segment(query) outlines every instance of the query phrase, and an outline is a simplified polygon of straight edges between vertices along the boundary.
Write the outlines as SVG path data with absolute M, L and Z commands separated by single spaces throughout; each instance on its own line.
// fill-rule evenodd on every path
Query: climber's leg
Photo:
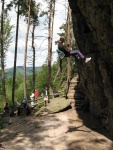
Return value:
M 86 58 L 85 57 L 79 50 L 72 50 L 71 52 L 70 50 L 70 55 L 75 55 L 77 56 L 75 57 L 80 56 L 80 58 L 84 59 L 86 64 L 88 62 L 92 59 L 90 58 L 92 57 Z
M 77 54 L 83 59 L 85 59 L 85 56 L 78 50 L 71 50 L 70 53 L 72 55 Z

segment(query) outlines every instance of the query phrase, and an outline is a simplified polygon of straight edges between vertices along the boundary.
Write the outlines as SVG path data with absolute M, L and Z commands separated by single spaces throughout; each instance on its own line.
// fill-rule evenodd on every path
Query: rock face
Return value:
M 72 11 L 72 18 L 74 34 L 76 40 L 79 48 L 82 53 L 87 57 L 91 57 L 92 58 L 90 62 L 86 63 L 82 61 L 81 60 L 78 64 L 79 72 L 78 72 L 83 89 L 84 90 L 85 98 L 89 101 L 90 105 L 90 111 L 96 116 L 106 120 L 104 126 L 113 133 L 113 1 L 109 0 L 76 0 L 68 0 L 69 2 L 70 7 Z
M 72 78 L 72 80 L 70 82 L 69 88 L 67 96 L 68 99 L 75 99 L 75 87 L 77 84 L 77 78 L 76 77 Z
M 85 103 L 84 94 L 81 86 L 79 81 L 78 80 L 78 76 L 77 76 L 73 78 L 72 78 L 70 82 L 68 91 L 67 98 L 71 100 L 71 105 L 73 109 L 82 110 L 84 110 L 85 106 L 86 108 Z M 88 109 L 89 111 L 89 108 Z

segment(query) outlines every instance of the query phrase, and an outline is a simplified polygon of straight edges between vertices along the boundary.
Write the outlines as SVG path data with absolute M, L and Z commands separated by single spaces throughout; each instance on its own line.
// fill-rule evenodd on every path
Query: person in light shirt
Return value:
M 44 99 L 44 105 L 46 108 L 49 98 L 48 100 L 49 96 L 49 93 L 47 87 L 46 87 L 43 93 Z

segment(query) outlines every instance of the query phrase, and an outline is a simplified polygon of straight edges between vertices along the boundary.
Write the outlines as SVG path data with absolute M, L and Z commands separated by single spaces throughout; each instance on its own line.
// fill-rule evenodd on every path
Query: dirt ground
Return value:
M 47 112 L 43 112 L 40 116 L 36 117 L 32 115 L 27 117 L 23 116 L 19 117 L 16 117 L 16 116 L 12 118 L 12 123 L 11 125 L 5 124 L 5 128 L 1 131 L 0 132 L 0 149 L 11 150 L 113 150 L 113 142 L 111 137 L 110 137 L 108 132 L 106 132 L 94 118 L 90 116 L 88 112 L 86 113 L 79 111 L 71 108 L 67 110 L 59 113 L 49 114 Z

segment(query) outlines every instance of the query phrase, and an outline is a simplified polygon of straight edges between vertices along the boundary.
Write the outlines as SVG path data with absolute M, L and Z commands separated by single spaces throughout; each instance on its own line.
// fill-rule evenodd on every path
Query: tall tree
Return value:
M 27 94 L 26 89 L 27 88 L 26 85 L 26 69 L 27 55 L 27 49 L 28 39 L 30 24 L 30 16 L 31 6 L 32 0 L 29 0 L 29 5 L 28 14 L 27 27 L 26 38 L 25 45 L 24 58 L 24 97 L 27 98 Z
M 48 55 L 47 59 L 48 65 L 48 88 L 51 89 L 52 89 L 52 79 L 51 75 L 52 69 L 51 70 L 52 55 L 52 48 L 53 34 L 53 30 L 54 20 L 55 8 L 55 4 L 56 0 L 44 0 L 44 2 L 47 2 L 48 10 L 49 11 L 42 11 L 41 17 L 42 16 L 47 15 L 47 19 L 48 31 Z
M 38 15 L 39 11 L 40 3 L 36 4 L 36 2 L 34 1 L 32 2 L 31 13 L 31 18 L 30 22 L 32 25 L 32 43 L 33 57 L 32 61 L 33 63 L 33 89 L 35 89 L 35 57 L 36 53 L 35 48 L 35 41 L 34 43 L 35 35 L 35 29 L 37 25 L 38 27 L 39 21 Z
M 0 64 L 1 68 L 2 78 L 1 77 L 2 81 L 2 92 L 4 107 L 6 103 L 6 93 L 5 78 L 5 61 L 6 53 L 10 44 L 12 40 L 11 31 L 13 27 L 14 26 L 10 25 L 10 19 L 7 19 L 4 9 L 4 5 L 5 1 L 3 0 L 2 3 L 1 19 L 0 20 L 0 34 L 1 32 L 0 37 L 0 49 L 1 47 L 0 52 L 1 66 Z
M 51 34 L 52 34 L 51 31 L 52 27 L 51 29 L 51 19 L 52 11 L 51 13 L 52 7 L 52 0 L 50 0 L 48 14 L 48 86 L 49 84 L 48 88 L 51 88 L 51 59 L 52 53 L 52 49 L 51 44 L 52 46 L 51 41 L 52 43 Z
M 13 77 L 12 90 L 12 103 L 14 104 L 15 91 L 15 87 L 16 75 L 16 69 L 17 55 L 18 40 L 18 36 L 19 22 L 19 16 L 22 15 L 26 17 L 27 19 L 28 7 L 29 0 L 18 0 L 12 1 L 14 0 L 10 1 L 10 2 L 7 6 L 7 10 L 12 10 L 10 9 L 14 6 L 16 9 L 17 7 L 17 20 L 16 25 L 17 23 L 16 27 L 16 31 L 15 46 L 14 61 Z
M 16 28 L 16 32 L 15 45 L 14 60 L 13 77 L 12 88 L 12 104 L 14 105 L 15 90 L 15 86 L 16 76 L 16 69 L 17 55 L 18 40 L 18 36 L 19 22 L 19 15 L 25 14 L 26 8 L 26 0 L 18 0 L 12 1 L 14 0 L 10 1 L 9 5 L 8 3 L 7 6 L 6 11 L 9 10 L 11 10 L 13 7 L 13 5 L 16 9 L 17 7 L 17 17 Z M 21 10 L 19 10 L 20 8 L 21 5 Z
M 3 41 L 4 37 L 4 0 L 2 0 L 2 6 L 1 19 L 1 36 L 0 41 L 1 39 L 1 63 L 2 77 L 2 89 L 3 97 L 4 107 L 6 104 L 6 95 L 5 82 L 5 76 L 4 63 L 4 39 Z
M 17 55 L 17 51 L 18 41 L 18 37 L 19 23 L 19 9 L 20 5 L 18 1 L 17 12 L 17 16 L 16 29 L 16 33 L 15 46 L 15 50 L 14 59 L 14 63 L 13 76 L 12 90 L 12 102 L 14 106 L 14 101 L 15 91 L 15 87 L 16 73 L 16 69 Z
M 32 31 L 32 42 L 33 56 L 33 89 L 35 89 L 35 52 L 34 39 L 34 34 L 35 28 L 35 24 L 33 24 Z
M 67 43 L 70 44 L 71 44 L 70 39 L 70 15 L 71 15 L 70 11 L 70 7 L 68 7 L 68 11 L 67 20 L 67 27 L 68 25 L 67 30 L 67 34 L 68 32 L 67 39 Z M 67 58 L 67 63 L 68 61 L 67 66 L 67 81 L 69 84 L 70 80 L 70 75 L 71 71 L 70 64 L 70 58 L 71 57 Z
M 54 21 L 55 7 L 55 0 L 50 0 L 49 4 L 48 17 L 48 84 L 50 89 L 52 89 L 52 82 L 51 69 L 52 55 L 52 48 L 53 34 L 53 29 Z

